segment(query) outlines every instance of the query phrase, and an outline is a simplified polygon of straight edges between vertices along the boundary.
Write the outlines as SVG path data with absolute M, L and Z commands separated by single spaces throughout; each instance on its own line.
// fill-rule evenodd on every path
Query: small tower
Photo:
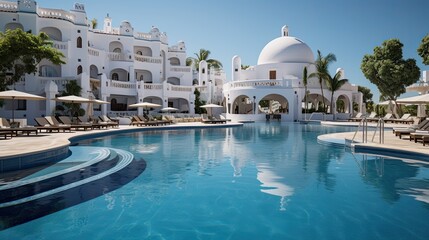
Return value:
M 239 56 L 235 55 L 232 59 L 232 81 L 236 81 L 240 80 L 241 72 L 241 58 Z
M 109 16 L 109 14 L 107 14 L 107 15 L 104 19 L 104 25 L 103 29 L 105 33 L 111 33 L 112 31 L 112 20 Z
M 282 36 L 285 37 L 289 36 L 288 26 L 286 25 L 282 27 Z

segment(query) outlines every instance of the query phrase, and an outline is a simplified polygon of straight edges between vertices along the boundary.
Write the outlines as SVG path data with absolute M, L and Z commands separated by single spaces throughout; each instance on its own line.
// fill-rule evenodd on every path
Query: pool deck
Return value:
M 189 123 L 179 123 L 171 125 L 150 127 L 141 127 L 121 125 L 120 128 L 115 129 L 83 131 L 75 131 L 63 133 L 39 133 L 38 135 L 20 136 L 5 140 L 0 140 L 0 160 L 6 158 L 33 154 L 67 146 L 71 143 L 68 139 L 83 135 L 112 133 L 127 132 L 132 131 L 134 128 L 136 131 L 144 129 L 163 129 L 199 127 L 229 127 L 242 125 L 242 123 L 212 124 L 207 124 L 195 122 Z M 395 125 L 386 125 L 384 144 L 372 143 L 353 143 L 352 147 L 355 151 L 364 152 L 381 152 L 385 155 L 389 155 L 389 153 L 413 154 L 417 154 L 429 157 L 429 146 L 423 146 L 422 143 L 415 143 L 406 136 L 402 139 L 395 137 L 390 128 L 400 126 L 397 124 Z M 323 142 L 337 144 L 345 144 L 345 139 L 352 139 L 355 132 L 347 132 L 343 133 L 336 133 L 318 136 L 318 140 Z M 321 125 L 350 126 L 356 126 L 356 123 L 344 122 L 322 122 Z M 368 130 L 368 139 L 372 138 L 373 132 Z M 360 140 L 362 134 L 357 134 L 357 140 Z

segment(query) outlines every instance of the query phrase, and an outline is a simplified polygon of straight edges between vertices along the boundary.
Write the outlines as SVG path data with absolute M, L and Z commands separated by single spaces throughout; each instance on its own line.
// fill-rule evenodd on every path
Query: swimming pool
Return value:
M 272 122 L 247 124 L 242 127 L 203 129 L 186 129 L 162 131 L 148 131 L 117 135 L 80 141 L 78 146 L 99 146 L 123 149 L 146 161 L 146 168 L 137 178 L 120 188 L 96 198 L 29 222 L 1 231 L 0 239 L 148 239 L 429 239 L 429 162 L 383 158 L 378 156 L 355 155 L 341 147 L 330 146 L 317 143 L 317 136 L 321 134 L 351 130 L 347 128 Z

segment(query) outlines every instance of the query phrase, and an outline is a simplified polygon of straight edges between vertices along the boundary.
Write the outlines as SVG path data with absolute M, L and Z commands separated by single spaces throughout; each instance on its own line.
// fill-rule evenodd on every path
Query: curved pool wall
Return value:
M 0 173 L 2 173 L 22 170 L 55 163 L 69 156 L 70 154 L 69 150 L 69 146 L 64 146 L 58 148 L 46 150 L 47 151 L 42 151 L 29 154 L 21 155 L 13 156 L 15 157 L 0 158 Z

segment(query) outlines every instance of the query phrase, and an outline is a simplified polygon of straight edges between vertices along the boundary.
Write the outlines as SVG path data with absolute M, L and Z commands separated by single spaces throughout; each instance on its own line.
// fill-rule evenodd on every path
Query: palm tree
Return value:
M 305 94 L 304 98 L 305 104 L 305 115 L 307 111 L 307 90 L 308 78 L 308 74 L 307 67 L 304 67 L 303 72 L 303 82 L 305 90 Z
M 323 90 L 323 86 L 322 84 L 324 80 L 327 81 L 327 75 L 329 75 L 328 69 L 330 64 L 331 63 L 335 61 L 336 61 L 336 57 L 334 54 L 330 53 L 324 57 L 323 56 L 320 51 L 319 49 L 317 58 L 315 62 L 316 70 L 317 71 L 309 75 L 309 78 L 313 77 L 317 77 L 319 79 L 319 83 L 320 85 L 322 98 L 323 104 L 323 111 L 325 111 L 325 100 Z
M 197 71 L 199 70 L 199 63 L 204 60 L 205 61 L 208 63 L 208 68 L 213 67 L 216 69 L 219 69 L 223 67 L 221 62 L 217 60 L 213 59 L 209 59 L 210 51 L 205 49 L 200 49 L 199 53 L 194 53 L 196 57 L 197 58 L 189 57 L 186 60 L 186 65 L 191 67 L 192 63 Z
M 344 84 L 348 82 L 348 79 L 341 79 L 342 76 L 341 71 L 338 71 L 332 78 L 330 74 L 327 74 L 326 77 L 326 84 L 328 88 L 331 92 L 330 112 L 332 114 L 334 114 L 333 104 L 333 100 L 334 92 L 340 89 Z

